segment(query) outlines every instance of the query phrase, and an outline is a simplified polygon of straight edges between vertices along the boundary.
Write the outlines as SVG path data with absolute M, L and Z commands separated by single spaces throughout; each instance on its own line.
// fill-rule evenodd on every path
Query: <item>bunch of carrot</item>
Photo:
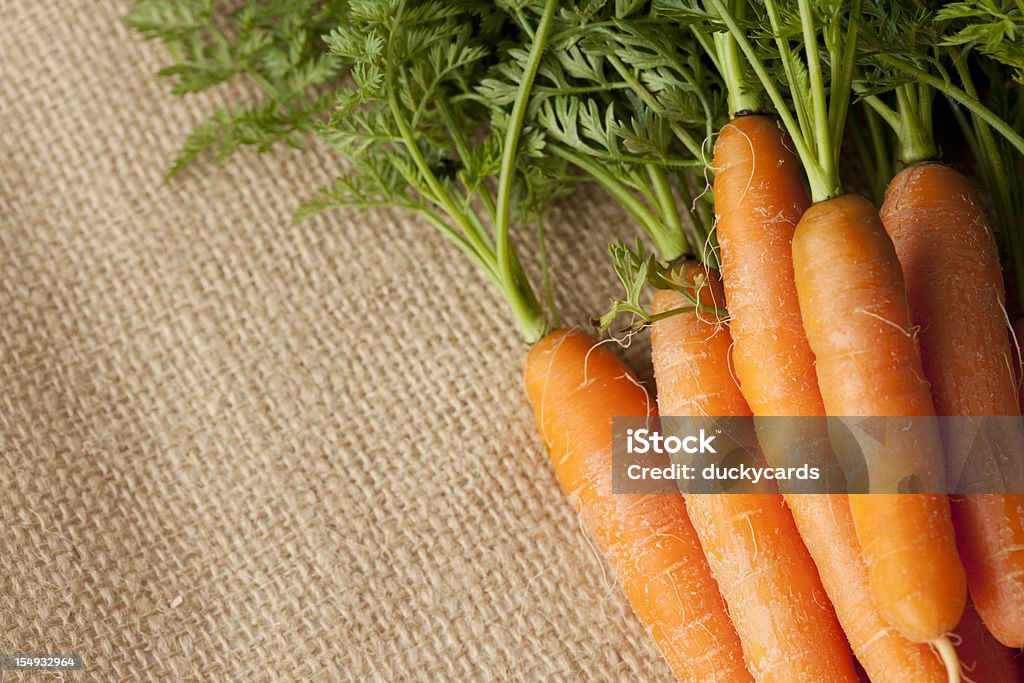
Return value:
M 920 417 L 914 433 L 898 443 L 928 463 L 944 460 L 937 416 L 1020 416 L 1019 378 L 1000 259 L 1020 267 L 1020 188 L 1004 173 L 983 172 L 1000 224 L 998 239 L 968 178 L 940 161 L 933 112 L 945 105 L 982 164 L 1021 167 L 1022 85 L 1013 81 L 1014 52 L 997 49 L 977 26 L 1021 24 L 1019 5 L 997 11 L 989 0 L 924 7 L 915 2 L 694 0 L 600 3 L 521 2 L 505 4 L 383 1 L 355 3 L 327 39 L 332 57 L 351 66 L 353 82 L 339 86 L 337 113 L 319 124 L 323 136 L 353 162 L 355 171 L 320 192 L 303 213 L 339 206 L 399 206 L 418 212 L 472 258 L 505 298 L 527 344 L 526 387 L 540 434 L 561 485 L 613 569 L 635 610 L 680 681 L 856 681 L 863 671 L 871 681 L 1017 681 L 1015 651 L 1024 646 L 1024 496 L 1013 494 L 617 494 L 612 491 L 612 419 L 617 416 L 752 416 L 769 463 L 797 445 L 807 454 L 830 447 L 824 421 L 782 442 L 760 417 L 879 416 Z M 604 320 L 631 313 L 635 330 L 650 326 L 658 404 L 614 352 L 578 329 L 553 329 L 554 303 L 533 286 L 510 235 L 513 224 L 531 223 L 548 293 L 542 213 L 570 182 L 596 183 L 627 211 L 658 251 L 612 247 L 626 294 Z M 866 197 L 844 192 L 839 162 L 851 145 L 876 181 L 892 168 L 880 210 Z M 1011 458 L 1024 457 L 1023 433 L 1010 436 Z M 649 284 L 657 291 L 648 307 L 642 294 Z
M 883 30 L 863 17 L 860 2 L 828 14 L 803 1 L 790 8 L 766 1 L 761 18 L 772 27 L 774 58 L 784 63 L 772 74 L 750 28 L 756 7 L 713 0 L 705 3 L 660 3 L 660 16 L 685 17 L 721 77 L 732 119 L 718 133 L 713 156 L 716 254 L 694 249 L 701 260 L 721 262 L 723 292 L 716 271 L 690 261 L 648 280 L 661 288 L 643 320 L 650 323 L 659 408 L 663 414 L 700 416 L 1021 415 L 999 258 L 994 237 L 966 177 L 938 162 L 931 130 L 934 78 L 893 85 L 890 106 L 878 92 L 865 96 L 865 106 L 892 126 L 902 169 L 889 183 L 881 213 L 867 199 L 842 192 L 838 159 L 853 88 L 880 57 L 857 44 L 857 30 Z M 756 680 L 855 680 L 850 648 L 872 680 L 1014 680 L 1013 650 L 1024 646 L 1024 499 L 1015 495 L 810 495 L 687 495 L 685 507 L 740 644 L 722 663 L 743 658 Z M 920 449 L 930 463 L 942 462 L 938 425 L 934 422 L 901 447 Z M 986 125 L 992 114 L 965 88 L 952 93 Z M 655 639 L 660 641 L 662 615 L 633 602 Z M 692 16 L 702 10 L 719 29 L 701 33 Z M 786 34 L 786 9 L 799 18 L 798 41 Z M 640 95 L 654 79 L 640 67 L 633 80 Z M 728 308 L 728 321 L 708 317 L 699 305 Z M 769 461 L 795 443 L 763 443 Z M 643 20 L 621 19 L 616 30 L 630 34 Z M 674 667 L 682 680 L 697 680 L 686 662 Z M 784 128 L 766 115 L 762 96 L 770 101 Z M 1012 456 L 1024 456 L 1024 441 L 1014 434 Z M 827 437 L 819 433 L 799 437 L 828 447 Z M 761 89 L 751 88 L 744 69 L 755 71 Z M 984 627 L 967 602 L 968 583 Z M 894 68 L 922 69 L 909 58 Z M 678 290 L 702 281 L 690 294 Z

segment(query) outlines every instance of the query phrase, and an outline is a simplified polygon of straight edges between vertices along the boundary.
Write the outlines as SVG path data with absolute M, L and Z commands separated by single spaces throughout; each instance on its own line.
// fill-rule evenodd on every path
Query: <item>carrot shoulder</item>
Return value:
M 615 571 L 633 607 L 680 681 L 740 682 L 752 680 L 745 667 L 740 644 L 687 514 L 681 494 L 612 494 L 612 417 L 654 415 L 653 404 L 631 371 L 614 354 L 576 330 L 558 330 L 541 340 L 528 356 L 525 381 L 540 432 L 563 490 L 569 497 L 587 529 Z
M 820 416 L 825 414 L 814 365 L 814 357 L 804 332 L 793 273 L 792 241 L 797 222 L 810 204 L 800 176 L 797 159 L 787 145 L 782 130 L 768 117 L 748 114 L 724 126 L 716 142 L 714 190 L 723 279 L 733 341 L 732 360 L 743 394 L 756 416 Z M 823 585 L 856 656 L 872 681 L 899 683 L 906 681 L 946 681 L 946 670 L 929 646 L 909 641 L 886 625 L 874 604 L 846 495 L 813 495 L 787 494 L 785 498 L 802 538 L 817 567 Z M 773 457 L 771 441 L 761 441 L 770 462 Z M 789 438 L 779 445 L 781 449 L 793 448 Z
M 1012 349 L 1008 336 L 1004 286 L 995 242 L 981 207 L 967 179 L 952 168 L 938 163 L 922 163 L 905 168 L 891 182 L 880 214 L 903 267 L 913 321 L 918 327 L 924 373 L 931 383 L 932 398 L 940 416 L 1020 416 Z M 1024 495 L 978 494 L 954 497 L 952 508 L 959 546 L 975 606 L 990 630 L 1004 645 L 1024 647 Z M 1024 434 L 1014 433 L 1018 459 L 1024 454 Z
M 805 331 L 816 360 L 816 369 L 826 412 L 838 416 L 934 416 L 934 408 L 922 368 L 908 308 L 901 269 L 894 250 L 874 207 L 864 197 L 846 195 L 811 206 L 798 224 L 793 243 L 794 272 Z M 966 597 L 964 571 L 957 554 L 947 498 L 943 495 L 919 494 L 859 494 L 849 496 L 851 512 L 867 567 L 875 605 L 887 622 L 914 642 L 931 642 L 943 638 L 960 620 Z M 937 429 L 918 429 L 914 449 L 941 461 Z
M 694 494 L 686 496 L 688 510 L 740 637 L 748 665 L 758 681 L 855 681 L 856 677 L 846 641 L 824 592 L 815 567 L 779 494 Z M 682 313 L 655 322 L 652 332 L 652 350 L 660 408 L 665 415 L 698 416 L 750 416 L 750 411 L 729 371 L 730 336 L 724 326 L 693 313 Z M 700 293 L 706 304 L 723 303 L 716 273 L 691 266 L 688 275 L 708 273 L 710 285 Z M 652 303 L 654 314 L 686 305 L 681 294 L 660 290 Z

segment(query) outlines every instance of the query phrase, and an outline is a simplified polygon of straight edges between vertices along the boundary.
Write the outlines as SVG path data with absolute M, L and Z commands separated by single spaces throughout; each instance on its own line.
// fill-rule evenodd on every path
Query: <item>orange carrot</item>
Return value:
M 799 20 L 801 31 L 781 31 L 781 15 L 773 3 L 767 13 L 784 73 L 771 72 L 742 25 L 749 2 L 735 8 L 722 0 L 707 0 L 707 4 L 723 21 L 731 41 L 756 77 L 787 131 L 805 172 L 813 204 L 801 217 L 793 235 L 793 267 L 802 322 L 815 360 L 816 375 L 826 413 L 833 416 L 924 416 L 907 432 L 900 431 L 886 443 L 870 477 L 900 475 L 901 466 L 920 476 L 929 487 L 943 484 L 938 427 L 913 334 L 899 263 L 876 210 L 865 198 L 844 194 L 838 163 L 858 59 L 857 41 L 865 16 L 858 3 L 838 5 L 836 13 L 815 13 L 811 2 L 799 2 L 793 18 Z M 866 566 L 873 600 L 884 621 L 912 641 L 933 643 L 945 661 L 951 681 L 958 677 L 958 663 L 947 633 L 959 622 L 966 598 L 965 573 L 958 557 L 948 503 L 944 495 L 892 493 L 851 495 L 848 503 Z
M 903 170 L 890 182 L 881 215 L 903 268 L 913 323 L 920 329 L 919 336 L 923 367 L 938 414 L 953 416 L 1020 416 L 1020 406 L 1005 310 L 1005 293 L 996 244 L 982 209 L 967 179 L 953 168 L 937 163 L 918 163 Z M 974 603 L 988 628 L 1005 646 L 1024 647 L 1024 496 L 979 494 L 953 497 L 953 514 L 959 546 Z M 1024 434 L 1016 433 L 1016 457 L 1024 453 Z
M 968 600 L 962 619 L 956 630 L 956 634 L 960 640 L 957 650 L 965 678 L 978 683 L 983 683 L 987 681 L 1000 682 L 1004 681 L 1011 682 L 1017 680 L 1016 651 L 999 643 L 987 629 L 972 603 Z
M 590 534 L 604 552 L 622 584 L 633 607 L 680 681 L 751 681 L 744 664 L 741 647 L 685 509 L 681 494 L 612 494 L 612 417 L 654 415 L 652 403 L 633 374 L 615 355 L 576 330 L 558 330 L 546 336 L 529 353 L 526 370 L 526 385 L 539 430 L 563 489 L 573 503 Z
M 874 207 L 863 196 L 843 195 L 814 204 L 802 217 L 794 234 L 793 251 L 795 278 L 804 327 L 816 361 L 816 373 L 827 413 L 839 416 L 934 416 L 934 409 L 911 324 L 902 273 L 893 247 Z M 948 502 L 944 495 L 920 494 L 859 494 L 849 496 L 851 513 L 867 568 L 874 601 L 884 620 L 913 642 L 934 642 L 952 668 L 955 658 L 945 637 L 960 621 L 966 598 L 964 570 L 957 553 Z M 915 440 L 900 456 L 939 459 L 941 448 L 936 428 L 915 429 Z
M 804 335 L 794 283 L 791 244 L 796 223 L 810 205 L 795 156 L 787 147 L 782 130 L 767 116 L 749 115 L 736 118 L 721 129 L 714 151 L 714 199 L 726 300 L 730 314 L 730 331 L 735 342 L 732 358 L 744 395 L 755 415 L 824 415 L 813 367 L 814 357 Z
M 724 285 L 733 341 L 732 360 L 744 395 L 756 416 L 820 416 L 825 414 L 814 368 L 814 357 L 803 329 L 793 273 L 792 242 L 795 226 L 810 203 L 801 181 L 798 163 L 778 126 L 766 116 L 742 116 L 723 127 L 715 146 L 715 201 Z M 945 681 L 946 669 L 928 646 L 911 642 L 887 627 L 874 604 L 846 496 L 789 494 L 784 496 L 855 654 L 872 681 Z M 770 442 L 762 441 L 771 461 Z M 791 439 L 779 446 L 792 449 Z
M 846 641 L 822 587 L 818 574 L 780 494 L 691 494 L 686 496 L 688 510 L 741 640 L 748 665 L 758 681 L 857 681 Z M 725 327 L 690 311 L 665 318 L 652 325 L 652 351 L 660 408 L 664 414 L 687 416 L 750 416 L 750 410 L 729 370 L 730 335 Z M 709 284 L 699 293 L 704 304 L 720 306 L 723 300 L 716 273 L 694 265 L 687 266 L 687 278 L 705 274 Z M 687 304 L 680 294 L 666 290 L 657 292 L 651 309 L 655 315 Z

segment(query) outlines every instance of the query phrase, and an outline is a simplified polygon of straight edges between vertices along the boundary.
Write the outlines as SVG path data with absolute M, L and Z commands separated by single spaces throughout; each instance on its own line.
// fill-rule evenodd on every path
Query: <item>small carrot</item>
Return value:
M 631 371 L 612 353 L 576 330 L 558 330 L 547 335 L 529 352 L 525 381 L 538 426 L 561 486 L 575 506 L 586 527 L 614 569 L 638 617 L 643 622 L 680 681 L 750 681 L 738 638 L 687 515 L 681 494 L 612 494 L 612 417 L 654 415 L 652 402 Z
M 803 330 L 793 271 L 792 242 L 795 226 L 810 203 L 802 184 L 795 157 L 778 126 L 766 116 L 741 115 L 722 128 L 714 149 L 714 190 L 723 278 L 733 340 L 732 361 L 744 395 L 756 416 L 819 416 L 825 413 L 815 374 L 814 357 Z M 911 642 L 887 627 L 874 604 L 846 496 L 837 494 L 817 495 L 787 494 L 785 498 L 857 659 L 873 681 L 945 681 L 947 671 L 928 646 Z M 771 442 L 762 440 L 768 459 L 772 461 Z M 793 448 L 791 438 L 781 448 Z
M 815 568 L 780 494 L 692 494 L 685 496 L 691 519 L 740 637 L 749 668 L 758 681 L 857 681 L 849 649 Z M 750 410 L 729 370 L 730 335 L 725 327 L 694 312 L 684 312 L 654 322 L 652 329 L 652 351 L 660 409 L 666 414 L 685 416 L 750 416 Z M 721 304 L 723 299 L 716 272 L 689 263 L 685 277 L 707 279 L 698 296 L 705 305 Z M 675 291 L 661 290 L 655 295 L 652 307 L 654 315 L 687 305 L 685 297 Z
M 836 505 L 837 496 L 819 495 L 802 495 L 804 504 L 792 511 L 803 534 L 806 528 L 818 533 L 830 527 L 837 531 L 834 537 L 811 537 L 813 543 L 824 552 L 816 556 L 821 572 L 822 581 L 837 607 L 841 604 L 862 604 L 863 610 L 850 610 L 842 624 L 851 642 L 858 642 L 855 653 L 873 683 L 933 682 L 938 683 L 948 680 L 948 672 L 943 662 L 928 644 L 911 642 L 885 624 L 871 602 L 866 569 L 857 549 L 844 540 L 854 532 L 853 518 L 847 505 Z M 1005 673 L 1013 670 L 1013 651 L 1001 645 L 980 621 L 969 601 L 961 619 L 950 639 L 956 643 L 956 651 L 965 675 L 963 679 L 981 683 L 988 681 L 1011 681 L 1017 679 Z M 820 523 L 821 518 L 832 518 L 831 524 L 826 526 Z M 809 526 L 801 516 L 813 518 Z
M 880 214 L 903 268 L 913 323 L 918 327 L 923 367 L 938 414 L 952 416 L 1020 416 L 1020 406 L 1005 310 L 1005 293 L 996 244 L 983 210 L 967 178 L 947 165 L 925 162 L 912 164 L 892 179 Z M 958 542 L 974 603 L 989 629 L 1003 644 L 1018 648 L 1024 646 L 1024 495 L 997 495 L 985 493 L 953 497 L 953 514 Z M 1016 453 L 1024 453 L 1024 433 L 1012 433 Z
M 794 235 L 793 252 L 797 291 L 807 336 L 816 358 L 817 372 L 826 410 L 830 415 L 931 416 L 935 413 L 910 320 L 902 274 L 896 254 L 874 207 L 862 196 L 844 195 L 813 205 L 802 217 Z M 868 570 L 876 605 L 886 621 L 915 643 L 942 640 L 959 622 L 966 598 L 964 571 L 957 554 L 948 504 L 944 495 L 918 494 L 851 494 L 850 507 Z M 922 450 L 939 453 L 938 433 L 923 434 Z
M 885 622 L 874 604 L 866 567 L 858 546 L 849 544 L 850 535 L 856 536 L 852 514 L 843 496 L 802 494 L 800 504 L 790 505 L 800 530 L 807 544 L 818 549 L 815 555 L 823 584 L 838 612 L 844 606 L 841 622 L 859 661 L 872 681 L 898 683 L 908 681 L 941 683 L 947 681 L 947 671 L 943 662 L 927 644 L 911 642 Z

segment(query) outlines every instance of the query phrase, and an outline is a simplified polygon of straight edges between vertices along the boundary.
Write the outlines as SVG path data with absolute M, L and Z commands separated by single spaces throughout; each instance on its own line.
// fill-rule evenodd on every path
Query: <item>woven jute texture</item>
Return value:
M 314 143 L 304 151 L 240 152 L 221 167 L 204 161 L 165 185 L 161 177 L 184 134 L 218 105 L 247 95 L 240 85 L 181 100 L 151 76 L 164 62 L 162 48 L 131 35 L 118 20 L 127 6 L 110 0 L 0 1 L 0 355 L 0 652 L 81 653 L 86 670 L 65 676 L 73 680 L 357 680 L 362 681 L 665 680 L 669 675 L 558 488 L 536 436 L 520 379 L 525 350 L 499 299 L 463 257 L 424 225 L 398 212 L 335 213 L 295 226 L 288 224 L 295 203 L 339 169 L 337 158 Z M 550 216 L 551 247 L 561 307 L 570 322 L 585 323 L 616 291 L 603 244 L 631 233 L 620 212 L 585 194 Z M 642 370 L 643 350 L 635 347 L 626 355 Z

